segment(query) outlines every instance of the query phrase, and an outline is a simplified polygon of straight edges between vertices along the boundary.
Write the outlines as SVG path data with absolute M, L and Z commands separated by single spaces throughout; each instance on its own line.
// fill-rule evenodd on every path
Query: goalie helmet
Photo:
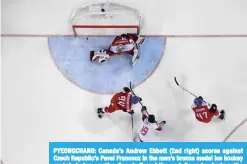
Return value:
M 132 96 L 131 99 L 131 103 L 133 104 L 137 104 L 139 100 L 140 99 L 136 96 Z

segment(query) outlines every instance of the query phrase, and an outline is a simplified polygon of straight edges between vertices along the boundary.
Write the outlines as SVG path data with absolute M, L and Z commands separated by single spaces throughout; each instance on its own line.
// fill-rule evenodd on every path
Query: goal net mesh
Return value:
M 75 12 L 71 15 L 70 20 L 71 25 L 73 29 L 73 31 L 76 36 L 81 35 L 119 35 L 125 33 L 134 33 L 139 34 L 140 28 L 142 22 L 142 18 L 140 13 L 137 9 L 127 6 L 119 4 L 113 3 L 101 3 L 99 4 L 95 4 L 81 7 L 77 8 Z

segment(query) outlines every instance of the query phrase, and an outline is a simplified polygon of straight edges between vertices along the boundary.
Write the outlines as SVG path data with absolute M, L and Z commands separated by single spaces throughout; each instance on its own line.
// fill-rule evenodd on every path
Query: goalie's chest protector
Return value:
M 124 40 L 125 41 L 119 41 L 112 43 L 111 48 L 110 46 L 110 51 L 114 51 L 112 52 L 117 53 L 125 52 L 133 50 L 134 47 L 132 43 L 131 45 L 128 41 Z

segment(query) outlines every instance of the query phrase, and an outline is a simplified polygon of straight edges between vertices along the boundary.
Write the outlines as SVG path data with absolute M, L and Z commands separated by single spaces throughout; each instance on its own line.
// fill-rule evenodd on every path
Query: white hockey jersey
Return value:
M 162 125 L 160 125 L 157 123 L 149 123 L 148 121 L 148 117 L 146 116 L 143 120 L 143 124 L 141 128 L 138 133 L 139 140 L 144 142 L 149 141 L 150 141 L 152 137 L 156 130 L 157 131 L 162 131 Z

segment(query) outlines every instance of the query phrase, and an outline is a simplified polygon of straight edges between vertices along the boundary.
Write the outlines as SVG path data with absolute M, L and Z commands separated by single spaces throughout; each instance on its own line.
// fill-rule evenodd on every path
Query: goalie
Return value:
M 112 55 L 121 55 L 125 53 L 127 53 L 131 55 L 132 57 L 132 64 L 134 65 L 137 61 L 139 58 L 139 45 L 143 43 L 145 39 L 136 34 L 122 34 L 121 36 L 117 36 L 113 41 L 109 48 L 107 49 L 96 51 L 91 51 L 90 54 L 90 61 L 94 62 L 97 61 L 100 63 L 103 63 L 110 59 Z

